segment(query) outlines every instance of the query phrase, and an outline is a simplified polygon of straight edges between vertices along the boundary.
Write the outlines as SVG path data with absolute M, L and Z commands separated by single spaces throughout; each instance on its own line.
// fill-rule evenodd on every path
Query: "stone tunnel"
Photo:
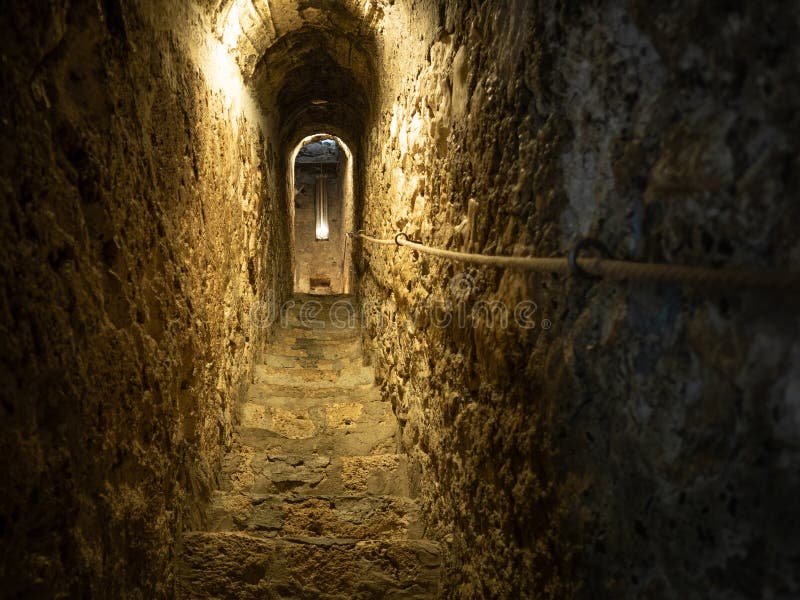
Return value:
M 0 19 L 0 122 L 2 403 L 0 407 L 0 596 L 5 598 L 394 599 L 642 598 L 789 599 L 800 597 L 800 329 L 797 286 L 763 287 L 598 276 L 578 266 L 616 261 L 793 275 L 800 259 L 800 4 L 789 2 L 486 0 L 35 0 L 7 4 Z M 425 252 L 429 247 L 471 256 L 573 258 L 570 269 L 534 270 L 459 260 Z

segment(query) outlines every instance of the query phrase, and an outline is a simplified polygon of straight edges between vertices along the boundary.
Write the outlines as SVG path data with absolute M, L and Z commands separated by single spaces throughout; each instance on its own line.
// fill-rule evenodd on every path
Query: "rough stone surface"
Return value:
M 181 597 L 194 599 L 215 598 L 229 598 L 233 600 L 259 600 L 266 597 L 280 599 L 312 598 L 324 600 L 426 600 L 432 597 L 430 589 L 435 589 L 439 570 L 438 546 L 431 541 L 339 540 L 318 537 L 292 540 L 276 539 L 262 539 L 239 533 L 190 533 L 184 539 L 187 557 L 180 570 L 191 579 L 192 585 L 184 590 Z
M 369 378 L 347 379 L 348 369 L 363 362 L 360 352 L 344 364 L 334 357 L 352 353 L 352 344 L 358 342 L 360 329 L 357 322 L 346 328 L 338 327 L 335 307 L 354 302 L 350 296 L 297 296 L 291 303 L 294 315 L 284 315 L 264 361 L 282 363 L 278 369 L 268 367 L 270 384 L 257 374 L 249 391 L 233 450 L 225 457 L 220 489 L 215 491 L 206 518 L 207 530 L 185 534 L 181 566 L 181 598 L 380 598 L 408 599 L 437 597 L 441 554 L 437 543 L 421 539 L 424 532 L 416 501 L 409 496 L 405 457 L 398 454 L 398 424 L 389 403 L 381 400 L 374 382 L 374 368 L 366 368 Z M 274 397 L 265 385 L 277 385 L 293 394 Z M 319 339 L 331 328 L 338 328 L 338 341 Z M 316 304 L 313 325 L 302 317 Z M 320 373 L 328 373 L 324 387 L 318 387 Z M 273 417 L 286 414 L 294 426 Z M 306 357 L 295 354 L 300 340 Z M 318 363 L 310 369 L 306 360 Z M 309 397 L 307 389 L 318 393 Z
M 400 420 L 425 513 L 449 541 L 445 593 L 447 597 L 791 598 L 800 594 L 797 564 L 800 406 L 796 299 L 761 293 L 587 281 L 463 266 L 401 249 L 365 245 L 360 269 L 362 301 L 373 308 L 367 331 L 375 345 L 379 379 Z M 796 3 L 505 2 L 398 2 L 384 9 L 376 61 L 381 88 L 367 132 L 363 228 L 384 238 L 400 230 L 431 245 L 487 254 L 562 256 L 583 236 L 599 238 L 618 258 L 708 266 L 789 267 L 799 259 L 798 105 L 800 12 Z
M 352 151 L 356 226 L 389 237 L 399 230 L 437 246 L 484 253 L 562 256 L 584 235 L 601 239 L 615 257 L 708 266 L 783 267 L 799 264 L 800 17 L 797 2 L 433 0 L 57 0 L 9 3 L 0 20 L 0 124 L 2 405 L 3 496 L 0 500 L 3 593 L 13 597 L 174 597 L 175 533 L 198 524 L 235 417 L 244 420 L 209 509 L 225 529 L 187 536 L 187 567 L 200 572 L 212 556 L 219 560 L 198 589 L 207 596 L 226 596 L 226 581 L 245 581 L 240 595 L 326 597 L 328 579 L 372 581 L 375 564 L 410 565 L 382 582 L 384 593 L 406 587 L 429 555 L 398 542 L 416 519 L 397 498 L 419 493 L 427 533 L 441 540 L 445 558 L 443 598 L 797 598 L 800 594 L 797 565 L 800 411 L 797 299 L 774 294 L 600 282 L 463 267 L 393 247 L 365 247 L 360 251 L 359 286 L 382 397 L 351 362 L 361 354 L 345 333 L 309 325 L 297 331 L 291 344 L 253 371 L 258 382 L 237 402 L 266 327 L 248 330 L 248 311 L 255 301 L 283 299 L 291 280 L 291 151 L 305 136 L 325 132 L 341 138 Z M 348 597 L 382 596 L 370 586 L 347 588 Z M 378 531 L 371 545 L 341 539 Z M 281 564 L 281 552 L 313 559 Z M 265 576 L 268 563 L 289 580 Z M 256 314 L 265 327 L 272 312 Z
M 243 392 L 262 330 L 251 330 L 249 312 L 254 301 L 266 300 L 268 288 L 285 294 L 289 285 L 288 218 L 274 171 L 276 144 L 268 124 L 253 110 L 234 68 L 220 77 L 224 63 L 210 60 L 215 45 L 205 15 L 187 3 L 57 1 L 8 4 L 0 21 L 0 189 L 1 201 L 0 328 L 2 342 L 0 451 L 2 458 L 0 596 L 19 598 L 166 598 L 174 596 L 174 540 L 181 528 L 198 526 L 201 505 L 208 499 L 225 445 L 231 442 L 233 408 Z

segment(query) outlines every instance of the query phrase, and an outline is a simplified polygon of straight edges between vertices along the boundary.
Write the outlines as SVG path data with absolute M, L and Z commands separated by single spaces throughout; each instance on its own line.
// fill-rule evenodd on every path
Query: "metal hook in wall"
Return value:
M 601 276 L 596 275 L 589 273 L 578 265 L 578 260 L 580 252 L 585 249 L 592 249 L 598 252 L 603 259 L 610 259 L 610 253 L 605 245 L 598 240 L 591 238 L 583 238 L 578 242 L 570 252 L 568 256 L 568 264 L 572 275 L 583 277 L 589 279 L 601 279 Z
M 403 232 L 400 232 L 395 235 L 395 241 L 396 245 L 400 246 L 402 241 L 406 241 L 412 243 L 421 244 L 421 241 L 415 240 L 410 239 L 407 234 Z

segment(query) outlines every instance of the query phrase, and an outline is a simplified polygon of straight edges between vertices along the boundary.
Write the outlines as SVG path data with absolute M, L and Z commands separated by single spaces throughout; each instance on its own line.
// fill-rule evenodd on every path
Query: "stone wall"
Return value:
M 207 15 L 188 2 L 89 1 L 9 4 L 0 24 L 2 228 L 0 295 L 2 341 L 2 497 L 0 503 L 3 596 L 19 597 L 173 598 L 172 565 L 179 531 L 197 525 L 198 509 L 213 485 L 219 459 L 230 437 L 234 408 L 264 330 L 251 328 L 249 312 L 254 302 L 289 292 L 288 213 L 274 170 L 277 160 L 271 125 L 261 121 L 232 61 L 211 35 Z
M 362 247 L 361 290 L 384 392 L 392 399 L 431 529 L 447 544 L 450 565 L 445 596 L 454 598 L 585 597 L 686 598 L 797 597 L 796 540 L 800 533 L 795 500 L 800 490 L 800 356 L 796 299 L 768 293 L 591 281 L 462 266 L 395 247 Z M 742 3 L 738 8 L 703 2 L 659 3 L 626 2 L 574 3 L 498 0 L 489 2 L 399 2 L 384 7 L 383 38 L 379 45 L 381 93 L 367 143 L 363 228 L 387 238 L 400 229 L 435 246 L 492 254 L 562 256 L 584 235 L 601 239 L 616 258 L 709 266 L 788 267 L 798 262 L 800 121 L 798 115 L 800 13 L 793 3 Z

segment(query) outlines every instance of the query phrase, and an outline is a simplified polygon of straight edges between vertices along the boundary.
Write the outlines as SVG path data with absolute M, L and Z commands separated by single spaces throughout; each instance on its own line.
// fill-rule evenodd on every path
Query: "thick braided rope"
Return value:
M 719 287 L 750 287 L 783 290 L 800 289 L 800 272 L 768 270 L 762 271 L 738 269 L 698 267 L 660 263 L 646 263 L 608 259 L 600 257 L 577 257 L 576 262 L 580 269 L 593 276 L 621 280 L 629 279 L 668 283 L 677 283 L 698 286 L 704 285 Z M 544 272 L 565 274 L 573 271 L 567 258 L 516 257 L 464 253 L 427 246 L 407 239 L 404 234 L 399 234 L 393 239 L 382 239 L 357 232 L 352 235 L 378 245 L 396 245 L 408 247 L 423 253 L 466 263 Z

